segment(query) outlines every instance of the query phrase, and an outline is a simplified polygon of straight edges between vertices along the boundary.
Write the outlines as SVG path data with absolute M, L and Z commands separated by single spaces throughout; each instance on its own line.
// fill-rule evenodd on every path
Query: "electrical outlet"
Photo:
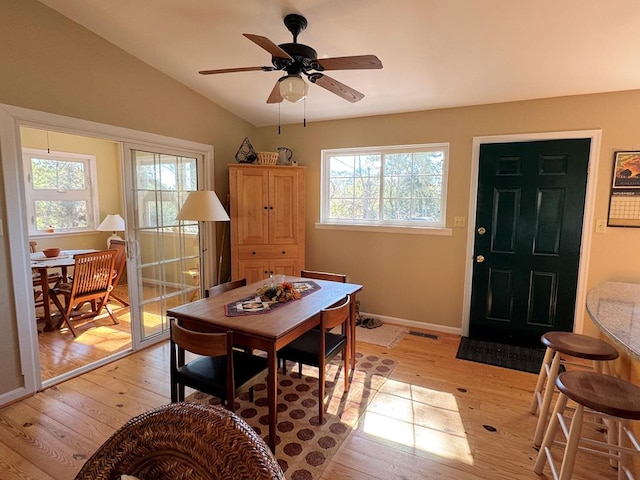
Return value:
M 453 226 L 456 227 L 462 228 L 465 227 L 465 220 L 466 220 L 464 216 L 455 216 L 454 219 Z
M 606 233 L 606 220 L 598 219 L 600 220 L 596 220 L 595 231 L 597 233 Z

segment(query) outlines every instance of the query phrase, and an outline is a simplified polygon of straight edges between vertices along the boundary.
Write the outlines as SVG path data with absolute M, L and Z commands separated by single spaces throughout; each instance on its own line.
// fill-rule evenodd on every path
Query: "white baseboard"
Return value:
M 425 322 L 421 322 L 395 317 L 373 314 L 372 313 L 360 312 L 360 316 L 373 318 L 381 320 L 384 323 L 388 323 L 404 327 L 422 329 L 457 335 L 461 335 L 462 329 L 459 327 L 453 327 L 429 323 Z

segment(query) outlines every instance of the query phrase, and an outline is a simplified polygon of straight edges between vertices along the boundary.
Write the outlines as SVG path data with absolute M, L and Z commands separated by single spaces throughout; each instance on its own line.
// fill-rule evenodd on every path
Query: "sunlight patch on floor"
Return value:
M 388 442 L 395 443 L 421 451 L 462 462 L 469 465 L 473 465 L 473 457 L 459 410 L 458 399 L 452 394 L 400 382 L 388 380 L 367 409 L 362 422 L 362 431 Z

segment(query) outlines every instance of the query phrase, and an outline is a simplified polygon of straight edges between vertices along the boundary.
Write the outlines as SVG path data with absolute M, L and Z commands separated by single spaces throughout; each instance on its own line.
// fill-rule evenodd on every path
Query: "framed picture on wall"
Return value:
M 640 151 L 620 151 L 615 152 L 609 208 L 608 221 L 608 226 L 633 227 L 640 227 Z

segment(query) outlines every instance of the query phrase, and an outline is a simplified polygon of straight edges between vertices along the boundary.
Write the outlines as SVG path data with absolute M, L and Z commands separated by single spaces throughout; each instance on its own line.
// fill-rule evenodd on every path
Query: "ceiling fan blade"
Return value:
M 266 103 L 270 104 L 275 103 L 280 103 L 284 100 L 283 99 L 281 95 L 280 92 L 279 84 L 280 86 L 280 82 L 279 79 L 276 83 L 269 96 Z
M 281 48 L 269 39 L 265 37 L 257 35 L 244 33 L 244 36 L 255 43 L 262 48 L 270 53 L 273 57 L 285 59 L 293 60 L 293 58 Z
M 360 101 L 365 95 L 332 78 L 319 73 L 313 73 L 308 76 L 309 80 L 314 83 L 343 98 L 352 103 Z
M 222 69 L 206 70 L 200 71 L 197 73 L 204 75 L 216 74 L 227 73 L 239 72 L 254 71 L 270 71 L 274 70 L 274 67 L 266 66 L 260 67 L 246 67 L 232 68 Z
M 352 56 L 338 57 L 319 59 L 317 61 L 319 67 L 318 70 L 338 70 L 361 69 L 379 69 L 383 68 L 381 61 L 374 55 L 360 55 L 358 56 Z

